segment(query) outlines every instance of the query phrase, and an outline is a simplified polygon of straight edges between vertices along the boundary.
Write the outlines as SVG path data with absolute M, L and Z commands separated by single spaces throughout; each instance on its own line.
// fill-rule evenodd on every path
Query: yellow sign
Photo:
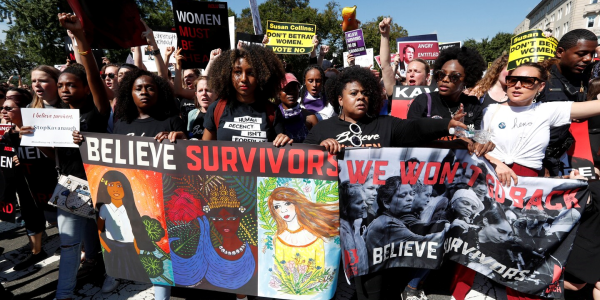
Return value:
M 310 24 L 267 21 L 267 31 L 266 33 L 269 40 L 268 44 L 266 46 L 270 48 L 277 54 L 307 54 L 313 51 L 313 47 L 312 40 L 314 35 L 316 34 L 316 25 Z
M 539 62 L 554 57 L 558 42 L 554 37 L 547 38 L 541 30 L 531 30 L 512 37 L 508 64 L 507 69 L 512 70 L 524 63 L 531 62 Z

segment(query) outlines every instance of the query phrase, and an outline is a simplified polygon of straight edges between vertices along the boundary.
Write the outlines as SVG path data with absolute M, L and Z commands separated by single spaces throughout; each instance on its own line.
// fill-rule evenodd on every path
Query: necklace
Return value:
M 242 244 L 242 246 L 237 249 L 233 251 L 227 251 L 223 246 L 219 246 L 220 251 L 226 255 L 230 255 L 230 256 L 239 254 L 239 253 L 243 252 L 246 246 L 246 244 Z
M 460 105 L 459 103 L 459 108 L 453 113 L 444 99 L 441 99 L 441 102 L 445 105 L 449 112 L 451 116 L 451 118 L 454 118 L 455 114 L 460 110 Z
M 287 231 L 292 234 L 297 233 L 303 230 L 304 230 L 303 226 L 300 226 L 298 229 L 293 231 L 286 228 L 286 232 Z

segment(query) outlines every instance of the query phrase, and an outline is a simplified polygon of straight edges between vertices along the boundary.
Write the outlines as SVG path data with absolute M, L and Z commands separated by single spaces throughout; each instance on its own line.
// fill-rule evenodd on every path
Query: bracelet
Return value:
M 79 54 L 84 56 L 89 54 L 90 50 L 84 51 L 79 51 L 78 49 L 78 52 Z

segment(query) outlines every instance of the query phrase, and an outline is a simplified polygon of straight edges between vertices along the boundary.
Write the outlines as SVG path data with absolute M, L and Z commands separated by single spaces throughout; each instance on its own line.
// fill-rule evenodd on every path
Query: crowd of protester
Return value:
M 31 85 L 22 84 L 20 76 L 16 86 L 12 77 L 0 86 L 1 123 L 14 125 L 2 140 L 17 149 L 15 175 L 6 185 L 5 197 L 18 198 L 32 252 L 13 269 L 24 270 L 48 257 L 42 246 L 47 222 L 58 227 L 60 239 L 60 264 L 56 299 L 72 299 L 77 281 L 111 263 L 110 253 L 102 260 L 99 248 L 112 249 L 116 237 L 104 233 L 106 214 L 101 212 L 96 221 L 50 207 L 43 202 L 53 193 L 57 180 L 53 174 L 55 167 L 61 174 L 87 178 L 78 148 L 21 147 L 20 137 L 33 133 L 35 128 L 22 122 L 21 108 L 78 109 L 81 117 L 81 132 L 73 131 L 73 142 L 79 145 L 85 138 L 83 131 L 153 137 L 160 142 L 174 142 L 178 139 L 211 140 L 242 142 L 270 142 L 279 148 L 295 142 L 320 145 L 334 155 L 347 147 L 402 147 L 423 146 L 453 134 L 456 128 L 489 130 L 492 138 L 482 144 L 462 137 L 452 142 L 490 161 L 503 185 L 517 184 L 519 176 L 543 177 L 556 176 L 563 167 L 559 159 L 574 142 L 567 128 L 572 121 L 589 120 L 590 138 L 595 165 L 600 167 L 600 103 L 600 64 L 593 61 L 598 45 L 596 34 L 580 28 L 566 33 L 559 42 L 555 58 L 541 63 L 527 63 L 507 72 L 508 55 L 499 56 L 486 71 L 483 58 L 475 49 L 460 47 L 443 50 L 433 65 L 421 59 L 392 62 L 390 58 L 390 18 L 385 18 L 379 25 L 381 44 L 381 71 L 353 65 L 354 57 L 347 56 L 350 67 L 343 69 L 321 67 L 329 47 L 314 39 L 315 51 L 310 56 L 311 65 L 303 71 L 285 69 L 283 60 L 266 47 L 239 45 L 233 50 L 215 49 L 205 70 L 183 69 L 181 50 L 169 46 L 163 56 L 155 53 L 157 74 L 145 70 L 139 46 L 132 49 L 134 64 L 113 64 L 107 61 L 99 70 L 79 20 L 71 14 L 59 14 L 59 20 L 75 43 L 76 61 L 60 70 L 43 65 L 31 69 Z M 472 189 L 459 189 L 460 179 L 448 186 L 443 198 L 433 205 L 426 205 L 437 191 L 422 184 L 403 184 L 399 178 L 391 177 L 381 186 L 375 185 L 371 176 L 364 185 L 341 184 L 340 231 L 353 240 L 342 240 L 342 244 L 358 245 L 359 269 L 367 271 L 369 236 L 361 234 L 361 220 L 369 219 L 368 233 L 384 230 L 406 216 L 390 208 L 391 201 L 411 201 L 410 218 L 434 220 L 445 218 L 456 228 L 468 229 L 475 221 L 473 216 L 485 206 L 477 197 L 486 191 L 475 184 Z M 600 248 L 600 242 L 594 234 L 600 230 L 600 186 L 590 181 L 592 197 L 583 214 L 580 227 L 566 271 L 565 289 L 580 290 L 587 284 L 594 286 L 593 299 L 600 300 L 600 260 L 595 251 Z M 427 299 L 422 287 L 431 271 L 422 269 L 395 268 L 371 270 L 368 275 L 354 277 L 357 299 Z M 515 234 L 510 226 L 527 217 L 525 211 L 496 212 L 492 209 L 484 214 L 480 237 L 483 246 L 487 234 L 502 242 Z M 389 115 L 393 87 L 401 84 L 413 86 L 434 85 L 439 91 L 419 95 L 411 105 L 406 121 Z M 473 267 L 456 266 L 450 291 L 455 298 L 461 300 L 468 296 Z M 518 116 L 530 120 L 535 129 L 527 136 L 506 133 L 493 126 L 499 120 L 511 120 Z M 223 126 L 239 117 L 253 117 L 260 129 L 254 137 L 241 136 L 240 131 Z M 119 279 L 107 275 L 101 290 L 109 293 L 119 285 Z M 155 285 L 155 299 L 169 299 L 171 288 Z M 505 294 L 508 299 L 539 299 L 507 288 Z M 144 32 L 148 44 L 158 49 L 151 30 Z M 165 63 L 173 56 L 176 62 L 174 74 L 170 74 Z M 11 294 L 1 286 L 0 299 L 6 299 Z M 413 240 L 426 240 L 432 237 L 414 235 Z M 399 286 L 399 277 L 406 277 L 406 283 Z M 246 295 L 231 296 L 244 300 Z M 580 177 L 575 171 L 570 177 Z

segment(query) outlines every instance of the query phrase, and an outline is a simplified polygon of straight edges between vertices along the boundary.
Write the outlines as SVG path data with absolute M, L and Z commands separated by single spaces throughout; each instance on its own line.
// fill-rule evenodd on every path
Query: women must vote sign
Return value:
M 21 142 L 21 146 L 52 147 L 65 147 L 78 148 L 73 142 L 72 132 L 76 130 L 79 131 L 80 123 L 79 110 L 52 110 L 36 108 L 22 108 L 22 116 L 23 124 L 34 127 L 34 133 L 30 135 L 23 135 Z
M 552 58 L 554 58 L 558 42 L 557 39 L 553 37 L 547 38 L 542 31 L 538 29 L 533 29 L 514 36 L 511 39 L 511 43 L 508 63 L 507 68 L 509 70 L 513 70 L 523 63 L 532 62 L 537 62 Z
M 518 186 L 502 187 L 490 163 L 462 150 L 415 148 L 387 148 L 373 149 L 346 149 L 343 161 L 339 161 L 339 194 L 340 232 L 344 269 L 348 277 L 363 275 L 389 268 L 403 267 L 435 269 L 446 259 L 457 262 L 498 283 L 524 293 L 559 299 L 563 289 L 562 283 L 563 272 L 583 209 L 588 198 L 587 182 L 577 180 L 519 177 Z
M 179 141 L 175 144 L 157 142 L 151 138 L 84 133 L 86 138 L 80 149 L 95 206 L 99 211 L 102 244 L 107 273 L 115 277 L 162 285 L 178 286 L 287 299 L 331 299 L 335 291 L 340 255 L 337 160 L 321 147 L 301 144 L 277 148 L 267 143 L 254 143 Z M 125 210 L 128 220 L 122 219 Z
M 312 37 L 316 34 L 316 25 L 310 24 L 267 21 L 267 36 L 270 40 L 266 46 L 273 50 L 277 54 L 307 54 L 313 51 Z

